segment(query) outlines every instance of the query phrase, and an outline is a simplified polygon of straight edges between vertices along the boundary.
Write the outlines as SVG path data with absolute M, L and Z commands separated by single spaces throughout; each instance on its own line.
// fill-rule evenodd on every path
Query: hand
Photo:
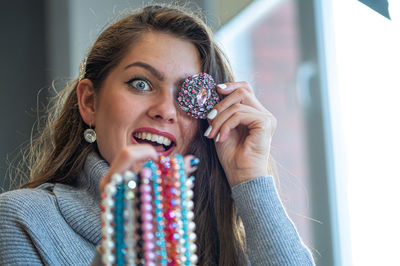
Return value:
M 227 83 L 217 87 L 218 92 L 222 95 L 228 95 L 213 108 L 217 111 L 216 117 L 208 120 L 212 128 L 207 137 L 214 138 L 217 152 L 220 161 L 223 167 L 231 187 L 250 179 L 260 176 L 264 176 L 268 175 L 267 167 L 272 137 L 276 127 L 277 122 L 274 116 L 257 100 L 251 87 L 248 82 L 236 82 L 232 83 Z
M 117 173 L 121 174 L 128 170 L 138 174 L 146 161 L 149 160 L 158 161 L 158 155 L 154 147 L 148 144 L 136 144 L 134 145 L 130 145 L 122 149 L 120 152 L 112 162 L 109 169 L 105 175 L 100 181 L 100 191 L 103 192 L 105 187 L 110 181 L 113 174 Z M 188 176 L 193 173 L 197 168 L 191 165 L 191 160 L 195 158 L 193 155 L 185 155 L 184 158 L 185 169 Z

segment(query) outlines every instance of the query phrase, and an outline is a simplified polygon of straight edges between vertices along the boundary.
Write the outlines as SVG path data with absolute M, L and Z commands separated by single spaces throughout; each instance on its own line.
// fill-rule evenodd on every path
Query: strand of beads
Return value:
M 136 198 L 135 202 L 136 210 L 138 211 L 139 215 L 136 216 L 136 222 L 135 224 L 136 232 L 135 236 L 137 240 L 136 251 L 137 256 L 136 259 L 136 265 L 139 266 L 143 266 L 145 265 L 144 256 L 144 252 L 143 248 L 144 242 L 143 237 L 142 224 L 143 220 L 142 219 L 141 206 L 142 205 L 140 200 L 141 196 L 141 193 L 139 188 L 136 194 Z M 139 178 L 138 181 L 137 186 L 140 188 L 142 183 L 142 178 Z
M 144 167 L 149 169 L 152 174 L 151 182 L 152 181 L 154 197 L 154 203 L 155 225 L 155 245 L 156 243 L 155 252 L 157 265 L 167 266 L 167 255 L 165 239 L 164 227 L 163 206 L 162 202 L 163 200 L 162 193 L 163 189 L 162 184 L 161 172 L 156 163 L 152 161 L 147 161 L 144 166 Z
M 125 249 L 124 234 L 125 234 L 124 223 L 124 218 L 123 214 L 124 210 L 124 203 L 125 187 L 123 183 L 117 185 L 117 191 L 115 195 L 114 221 L 115 227 L 115 247 L 116 265 L 121 266 L 125 265 L 125 259 L 123 250 Z
M 197 238 L 195 233 L 195 229 L 196 227 L 194 221 L 194 211 L 193 213 L 194 204 L 192 200 L 194 194 L 192 188 L 193 190 L 194 182 L 194 176 L 191 176 L 191 177 L 187 179 L 185 183 L 186 187 L 186 207 L 188 212 L 187 213 L 187 225 L 188 225 L 186 234 L 188 237 L 188 248 L 191 265 L 196 265 L 198 261 L 198 257 L 195 252 L 197 251 L 197 246 L 195 242 Z
M 180 237 L 178 229 L 177 216 L 177 207 L 179 206 L 178 197 L 178 192 L 174 178 L 174 168 L 169 157 L 160 157 L 159 163 L 159 167 L 163 178 L 163 199 L 164 213 L 165 225 L 164 229 L 165 235 L 166 245 L 168 261 L 168 266 L 173 266 L 178 265 L 179 251 L 179 243 Z
M 172 171 L 171 182 L 173 185 L 176 199 L 175 200 L 175 204 L 171 204 L 175 207 L 175 212 L 177 223 L 176 233 L 175 234 L 177 253 L 178 260 L 177 261 L 181 266 L 186 259 L 184 252 L 182 252 L 184 248 L 184 242 L 185 237 L 183 228 L 182 215 L 182 209 L 184 202 L 181 197 L 183 192 L 180 188 L 182 179 L 180 178 L 185 178 L 185 174 L 183 166 L 183 157 L 179 155 L 175 155 L 175 156 L 171 158 L 171 167 Z
M 111 179 L 110 183 L 106 184 L 105 191 L 102 195 L 101 209 L 102 211 L 101 219 L 102 231 L 102 241 L 101 245 L 103 254 L 102 259 L 104 265 L 109 266 L 113 265 L 115 262 L 115 257 L 113 251 L 115 246 L 114 241 L 114 216 L 113 212 L 115 204 L 114 196 L 117 191 L 116 184 L 122 181 L 122 176 L 118 174 L 114 174 Z
M 126 185 L 125 196 L 125 203 L 126 201 L 124 212 L 124 218 L 125 236 L 124 240 L 126 244 L 126 249 L 125 253 L 126 259 L 126 264 L 129 266 L 134 266 L 135 264 L 136 255 L 135 248 L 136 244 L 135 231 L 135 219 L 136 215 L 135 208 L 135 195 L 137 191 L 137 176 L 130 171 L 126 171 L 124 175 L 124 180 Z
M 141 172 L 141 182 L 140 189 L 141 197 L 140 195 L 141 205 L 141 214 L 142 222 L 141 227 L 142 231 L 144 256 L 145 266 L 155 266 L 154 259 L 155 261 L 154 244 L 153 221 L 153 211 L 152 198 L 151 191 L 152 193 L 152 188 L 150 184 L 150 180 L 152 176 L 151 170 L 148 168 L 144 168 Z
M 195 224 L 193 221 L 194 215 L 193 210 L 194 204 L 192 200 L 193 196 L 193 190 L 192 192 L 194 176 L 187 178 L 186 174 L 185 174 L 183 158 L 179 153 L 175 158 L 177 162 L 177 177 L 179 178 L 181 195 L 180 196 L 182 209 L 180 222 L 182 225 L 182 230 L 180 231 L 181 237 L 181 262 L 185 265 L 195 265 L 199 259 L 195 253 L 197 249 L 195 242 L 196 238 L 195 229 Z

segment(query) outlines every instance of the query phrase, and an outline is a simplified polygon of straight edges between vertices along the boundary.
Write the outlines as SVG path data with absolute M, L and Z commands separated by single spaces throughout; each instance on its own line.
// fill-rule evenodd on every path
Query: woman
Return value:
M 54 265 L 87 265 L 100 258 L 95 249 L 101 243 L 99 205 L 101 192 L 113 174 L 131 170 L 138 173 L 146 159 L 156 160 L 159 155 L 188 154 L 185 158 L 186 165 L 196 156 L 199 160 L 194 190 L 195 216 L 199 265 L 313 265 L 312 258 L 283 209 L 267 167 L 271 140 L 276 124 L 275 119 L 257 100 L 250 85 L 245 82 L 234 82 L 230 69 L 222 53 L 212 39 L 210 31 L 200 19 L 174 8 L 157 6 L 149 6 L 120 20 L 105 30 L 96 41 L 82 66 L 80 77 L 64 90 L 66 99 L 57 105 L 62 107 L 61 112 L 52 115 L 47 126 L 34 144 L 31 152 L 30 179 L 23 189 L 4 193 L 0 198 L 1 235 L 0 244 L 0 264 L 31 265 L 39 264 Z M 210 74 L 218 85 L 217 91 L 223 98 L 208 115 L 208 119 L 195 119 L 179 108 L 176 97 L 177 92 L 185 78 L 202 72 Z M 86 142 L 82 136 L 87 128 L 95 129 L 97 140 L 93 143 Z M 196 169 L 188 166 L 188 174 Z M 163 144 L 156 143 L 160 139 Z

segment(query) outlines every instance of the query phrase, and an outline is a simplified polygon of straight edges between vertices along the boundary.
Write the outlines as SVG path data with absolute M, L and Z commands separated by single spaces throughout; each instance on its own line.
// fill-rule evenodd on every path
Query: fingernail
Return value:
M 218 111 L 216 109 L 212 109 L 207 116 L 207 118 L 211 119 L 211 120 L 215 118 L 217 115 Z
M 227 85 L 223 84 L 219 84 L 216 86 L 223 90 L 227 88 Z
M 196 157 L 194 158 L 190 161 L 190 166 L 192 167 L 196 167 L 200 162 L 199 158 Z
M 219 142 L 220 137 L 220 133 L 219 132 L 215 140 L 217 142 Z
M 208 137 L 210 133 L 212 130 L 212 126 L 210 125 L 206 131 L 205 130 L 204 136 Z

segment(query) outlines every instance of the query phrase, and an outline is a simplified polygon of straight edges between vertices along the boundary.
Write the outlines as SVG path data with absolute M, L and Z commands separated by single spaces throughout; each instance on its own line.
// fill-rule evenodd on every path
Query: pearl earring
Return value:
M 96 137 L 96 133 L 94 129 L 90 128 L 89 128 L 84 131 L 84 136 L 85 140 L 89 143 L 91 143 L 95 142 L 97 138 Z

